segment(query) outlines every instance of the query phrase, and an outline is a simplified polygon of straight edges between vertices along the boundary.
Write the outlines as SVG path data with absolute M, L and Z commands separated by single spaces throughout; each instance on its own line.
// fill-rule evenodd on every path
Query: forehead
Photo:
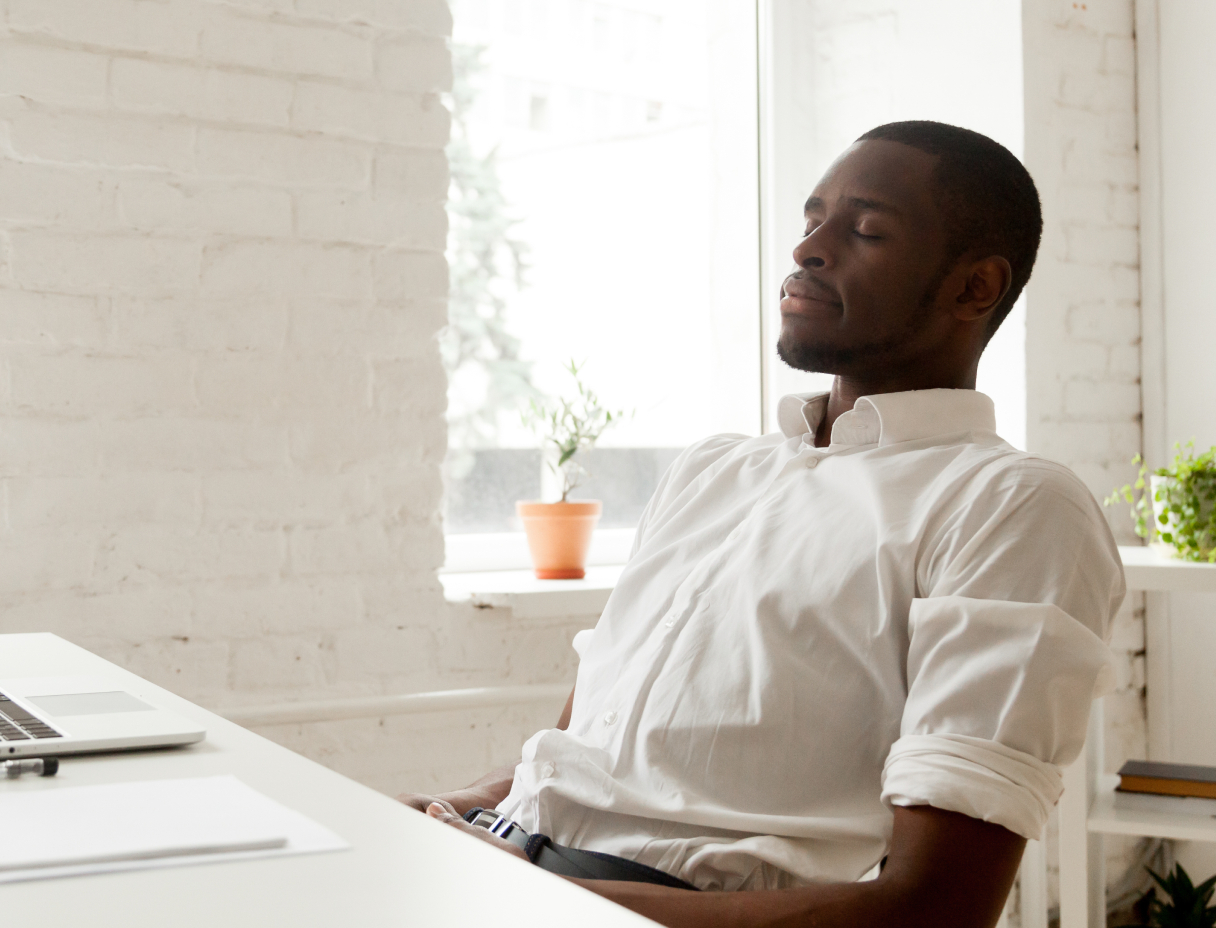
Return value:
M 843 199 L 873 200 L 892 206 L 905 218 L 915 221 L 937 221 L 938 209 L 934 190 L 933 173 L 939 157 L 901 143 L 882 140 L 869 140 L 855 143 L 831 164 L 811 194 L 830 208 L 834 202 Z

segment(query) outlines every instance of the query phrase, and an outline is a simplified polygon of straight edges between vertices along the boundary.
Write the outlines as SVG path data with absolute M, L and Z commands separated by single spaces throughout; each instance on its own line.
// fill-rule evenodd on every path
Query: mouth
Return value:
M 790 312 L 796 312 L 798 303 L 810 303 L 843 308 L 843 303 L 838 293 L 826 284 L 812 276 L 801 277 L 792 275 L 784 280 L 782 287 L 782 309 L 784 313 L 788 303 Z

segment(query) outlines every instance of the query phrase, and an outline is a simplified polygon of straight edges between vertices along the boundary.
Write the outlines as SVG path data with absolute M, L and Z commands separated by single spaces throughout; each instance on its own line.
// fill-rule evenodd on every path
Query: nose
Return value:
M 798 266 L 805 269 L 821 269 L 828 266 L 830 258 L 830 252 L 826 244 L 825 224 L 820 225 L 809 234 L 800 240 L 793 250 L 793 259 Z

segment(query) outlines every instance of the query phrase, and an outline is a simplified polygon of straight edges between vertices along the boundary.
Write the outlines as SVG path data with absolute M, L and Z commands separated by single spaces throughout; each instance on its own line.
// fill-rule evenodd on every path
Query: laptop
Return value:
M 174 746 L 202 741 L 206 731 L 196 723 L 160 705 L 152 687 L 133 686 L 119 677 L 93 676 L 29 677 L 0 679 L 0 759 Z

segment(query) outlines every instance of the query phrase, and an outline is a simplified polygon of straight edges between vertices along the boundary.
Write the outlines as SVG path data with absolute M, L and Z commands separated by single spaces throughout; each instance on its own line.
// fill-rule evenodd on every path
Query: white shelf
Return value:
M 530 570 L 490 571 L 440 574 L 447 601 L 468 602 L 479 608 L 510 608 L 517 618 L 549 618 L 563 616 L 598 616 L 603 610 L 623 568 L 616 566 L 588 566 L 585 578 L 580 580 L 538 580 Z
M 1179 811 L 1171 812 L 1143 809 L 1116 808 L 1114 785 L 1118 777 L 1103 777 L 1107 782 L 1094 800 L 1088 819 L 1088 831 L 1095 833 L 1166 838 L 1180 840 L 1216 841 L 1216 800 L 1180 799 L 1170 803 L 1179 805 Z M 1194 811 L 1186 810 L 1185 805 L 1194 805 Z
M 1123 561 L 1128 590 L 1164 592 L 1216 592 L 1216 565 L 1184 561 L 1170 557 L 1153 548 L 1145 546 L 1119 546 L 1119 552 Z

